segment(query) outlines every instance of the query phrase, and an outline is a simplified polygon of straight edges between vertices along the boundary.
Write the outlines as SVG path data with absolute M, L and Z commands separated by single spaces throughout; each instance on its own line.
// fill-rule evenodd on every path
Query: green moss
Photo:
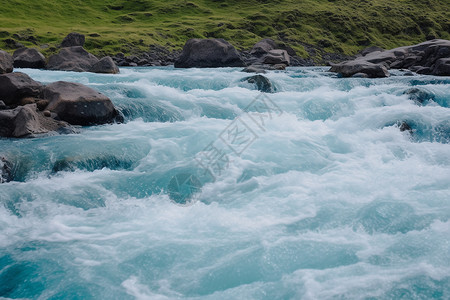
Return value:
M 328 51 L 352 54 L 368 46 L 373 45 L 389 48 L 421 42 L 430 37 L 450 39 L 450 14 L 448 9 L 449 1 L 429 0 L 364 0 L 360 1 L 348 0 L 279 0 L 275 1 L 257 0 L 240 1 L 236 0 L 163 0 L 42 0 L 38 1 L 22 0 L 3 1 L 0 13 L 0 48 L 9 50 L 5 39 L 12 39 L 30 47 L 37 47 L 46 54 L 54 52 L 56 47 L 69 32 L 76 31 L 87 35 L 86 48 L 93 53 L 100 55 L 121 52 L 128 54 L 147 50 L 150 44 L 158 44 L 173 49 L 180 49 L 188 38 L 205 38 L 210 37 L 227 39 L 239 49 L 247 49 L 260 39 L 268 37 L 290 45 L 300 56 L 307 56 L 304 45 L 309 44 L 321 47 Z M 48 48 L 42 49 L 38 47 L 43 44 L 49 44 Z

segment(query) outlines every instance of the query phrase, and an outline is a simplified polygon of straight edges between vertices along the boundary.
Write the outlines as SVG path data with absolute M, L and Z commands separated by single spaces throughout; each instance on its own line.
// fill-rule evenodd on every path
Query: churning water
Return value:
M 275 93 L 262 94 L 240 79 L 250 76 L 235 69 L 123 68 L 120 75 L 22 70 L 36 80 L 46 83 L 61 80 L 83 83 L 109 96 L 125 118 L 125 123 L 81 128 L 79 134 L 49 136 L 33 139 L 0 139 L 0 154 L 11 160 L 14 180 L 0 185 L 0 297 L 45 299 L 450 299 L 450 77 L 404 76 L 399 72 L 386 79 L 341 79 L 322 68 L 291 68 L 287 71 L 266 73 L 276 89 Z

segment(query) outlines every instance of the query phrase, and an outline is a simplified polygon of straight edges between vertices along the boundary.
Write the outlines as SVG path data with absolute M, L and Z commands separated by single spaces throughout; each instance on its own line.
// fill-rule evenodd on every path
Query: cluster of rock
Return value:
M 99 59 L 87 51 L 83 48 L 85 41 L 85 36 L 78 33 L 71 33 L 65 37 L 61 44 L 61 50 L 56 54 L 49 57 L 48 62 L 43 54 L 33 48 L 22 48 L 18 49 L 14 52 L 12 57 L 4 51 L 0 51 L 0 73 L 8 73 L 7 69 L 2 63 L 7 62 L 10 67 L 9 72 L 12 72 L 12 66 L 19 68 L 32 68 L 54 70 L 82 72 L 88 72 L 114 74 L 119 73 L 119 69 L 113 60 L 108 56 Z
M 120 120 L 120 116 L 109 98 L 94 90 L 81 84 L 61 81 L 45 85 L 35 81 L 23 73 L 15 72 L 0 75 L 0 121 L 0 137 L 33 137 L 52 132 L 71 133 L 76 131 L 72 125 L 89 125 L 109 123 Z
M 290 64 L 291 58 L 287 50 L 278 48 L 277 44 L 272 39 L 265 39 L 255 44 L 251 51 L 245 55 L 241 55 L 230 43 L 222 39 L 189 39 L 186 43 L 183 48 L 181 55 L 175 62 L 174 66 L 177 68 L 190 68 L 194 67 L 201 68 L 230 67 L 247 67 L 244 71 L 249 72 L 264 73 L 265 69 L 276 70 L 283 70 Z M 290 48 L 289 49 L 295 56 L 295 51 Z
M 429 41 L 411 46 L 401 47 L 385 51 L 379 48 L 374 48 L 370 49 L 354 60 L 342 62 L 338 64 L 332 64 L 330 71 L 339 73 L 344 77 L 348 77 L 352 76 L 357 77 L 380 78 L 390 76 L 388 69 L 408 69 L 413 72 L 430 75 L 443 76 L 450 76 L 450 41 L 439 39 Z
M 180 55 L 181 52 L 177 50 L 171 51 L 161 46 L 157 45 L 151 45 L 149 51 L 150 52 L 145 52 L 138 55 L 132 55 L 126 56 L 122 53 L 118 53 L 114 56 L 112 58 L 118 66 L 142 67 L 159 66 L 164 66 L 173 65 Z

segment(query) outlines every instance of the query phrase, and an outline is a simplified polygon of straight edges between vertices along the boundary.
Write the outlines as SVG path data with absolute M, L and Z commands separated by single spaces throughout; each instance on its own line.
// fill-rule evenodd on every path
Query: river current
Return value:
M 62 80 L 83 83 L 107 95 L 125 117 L 125 123 L 79 128 L 78 134 L 44 136 L 32 139 L 0 139 L 0 155 L 7 157 L 13 165 L 14 180 L 0 185 L 0 298 L 65 299 L 450 299 L 450 77 L 406 76 L 399 70 L 386 79 L 340 78 L 322 68 L 292 68 L 265 74 L 274 85 L 275 93 L 260 93 L 253 85 L 240 81 L 251 75 L 234 68 L 212 69 L 178 69 L 166 68 L 121 68 L 121 74 L 111 75 L 21 69 L 35 80 L 46 83 Z

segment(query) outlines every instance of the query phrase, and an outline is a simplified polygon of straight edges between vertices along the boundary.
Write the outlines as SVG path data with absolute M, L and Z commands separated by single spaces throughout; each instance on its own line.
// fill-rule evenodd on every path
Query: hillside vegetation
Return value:
M 86 49 L 95 54 L 135 53 L 148 50 L 149 45 L 160 45 L 172 50 L 181 48 L 187 39 L 213 37 L 226 39 L 239 49 L 247 49 L 262 38 L 269 37 L 288 44 L 296 50 L 299 55 L 307 56 L 305 49 L 312 49 L 308 45 L 318 46 L 329 52 L 352 54 L 363 48 L 372 45 L 388 48 L 417 43 L 433 37 L 450 39 L 450 0 L 277 0 L 273 1 L 261 0 L 232 1 L 218 0 L 163 0 L 11 0 L 1 0 L 0 19 L 0 48 L 12 50 L 11 39 L 29 47 L 36 47 L 45 53 L 54 52 L 55 48 L 69 32 L 76 31 L 86 35 Z

